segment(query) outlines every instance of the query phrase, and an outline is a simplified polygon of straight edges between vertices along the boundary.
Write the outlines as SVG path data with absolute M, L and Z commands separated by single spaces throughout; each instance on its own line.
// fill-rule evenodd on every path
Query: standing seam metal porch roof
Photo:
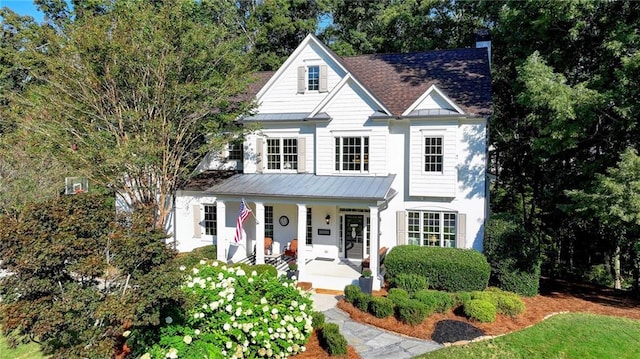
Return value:
M 374 200 L 378 201 L 390 199 L 397 193 L 391 186 L 395 178 L 394 173 L 387 176 L 323 176 L 311 174 L 237 174 L 204 190 L 204 192 L 219 195 L 252 196 L 333 199 Z

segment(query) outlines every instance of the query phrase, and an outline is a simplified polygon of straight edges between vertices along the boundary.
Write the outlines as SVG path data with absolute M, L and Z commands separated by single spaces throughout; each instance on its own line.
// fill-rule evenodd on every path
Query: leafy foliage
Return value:
M 454 307 L 456 302 L 451 294 L 446 292 L 430 290 L 422 290 L 413 294 L 413 298 L 425 304 L 434 311 L 438 313 L 445 313 Z
M 496 309 L 495 305 L 488 301 L 479 299 L 472 299 L 464 304 L 463 308 L 465 313 L 469 318 L 477 320 L 481 322 L 486 323 L 494 322 L 496 318 Z
M 410 245 L 395 246 L 387 255 L 384 263 L 392 282 L 399 274 L 414 274 L 426 277 L 431 288 L 453 292 L 467 290 L 482 290 L 486 288 L 490 273 L 490 267 L 483 255 L 477 251 L 465 249 L 430 247 L 422 247 Z
M 183 298 L 178 289 L 181 276 L 171 263 L 174 253 L 163 244 L 164 233 L 155 231 L 147 231 L 146 226 L 135 222 L 129 228 L 116 224 L 111 198 L 97 195 L 81 194 L 38 203 L 27 204 L 18 217 L 0 217 L 0 255 L 3 259 L 1 266 L 12 274 L 0 279 L 0 317 L 3 331 L 11 342 L 33 339 L 41 343 L 43 352 L 57 358 L 110 357 L 123 342 L 122 333 L 132 326 L 158 324 L 161 312 L 181 305 Z
M 428 282 L 426 277 L 422 275 L 411 273 L 399 273 L 392 278 L 392 283 L 395 287 L 406 290 L 410 294 L 414 293 L 418 291 L 423 290 L 428 288 Z
M 194 1 L 167 2 L 125 1 L 99 3 L 101 8 L 90 11 L 80 7 L 84 12 L 80 18 L 66 23 L 58 32 L 47 33 L 47 51 L 28 42 L 21 51 L 43 64 L 30 74 L 38 81 L 26 89 L 24 95 L 11 98 L 17 120 L 41 146 L 64 162 L 84 172 L 96 183 L 113 188 L 130 207 L 157 214 L 149 218 L 158 228 L 163 228 L 172 205 L 171 197 L 182 181 L 187 178 L 205 153 L 211 150 L 220 150 L 222 145 L 240 134 L 232 122 L 250 106 L 239 95 L 246 90 L 250 69 L 244 52 L 245 43 L 226 22 L 210 21 L 228 13 L 234 6 L 227 2 L 214 6 Z
M 338 324 L 332 323 L 327 323 L 322 328 L 319 333 L 319 340 L 321 344 L 327 351 L 331 356 L 346 355 L 347 353 L 347 342 L 343 335 L 340 333 Z
M 390 316 L 394 314 L 394 310 L 395 306 L 394 302 L 390 299 L 383 297 L 375 297 L 374 295 L 369 303 L 369 312 L 378 318 L 385 318 Z
M 402 321 L 408 324 L 412 325 L 416 325 L 422 322 L 428 316 L 434 311 L 423 303 L 417 300 L 413 299 L 407 299 L 405 300 L 401 300 L 396 302 L 395 311 L 397 318 Z
M 191 300 L 185 311 L 181 311 L 165 318 L 164 324 L 157 333 L 153 328 L 143 328 L 133 331 L 129 339 L 135 355 L 143 355 L 147 353 L 153 358 L 163 358 L 174 355 L 190 358 L 215 357 L 243 357 L 274 356 L 285 357 L 305 351 L 304 344 L 312 331 L 312 302 L 309 295 L 297 289 L 292 281 L 279 279 L 266 273 L 259 275 L 256 271 L 246 272 L 240 267 L 231 267 L 215 262 L 203 261 L 188 271 L 186 281 L 181 288 Z

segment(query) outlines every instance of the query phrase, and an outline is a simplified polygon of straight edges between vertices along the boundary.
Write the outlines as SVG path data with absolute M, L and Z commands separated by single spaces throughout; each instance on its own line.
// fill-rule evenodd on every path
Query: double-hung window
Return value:
M 313 237 L 312 216 L 312 209 L 308 207 L 306 210 L 306 244 L 310 245 L 313 244 Z
M 205 231 L 205 235 L 217 235 L 217 209 L 216 205 L 207 205 L 209 204 L 203 206 L 204 212 L 204 217 L 203 224 Z
M 345 171 L 356 172 L 369 172 L 369 137 L 363 137 L 335 137 L 335 170 L 339 172 Z
M 233 141 L 235 142 L 231 142 L 227 145 L 228 159 L 229 160 L 243 160 L 243 143 L 240 141 Z
M 424 168 L 425 172 L 443 172 L 443 137 L 425 137 L 424 148 Z
M 312 91 L 318 91 L 319 89 L 320 71 L 320 67 L 316 65 L 317 66 L 308 66 L 308 75 L 307 90 Z
M 264 207 L 265 211 L 265 223 L 264 225 L 265 237 L 268 237 L 273 238 L 274 231 L 273 216 L 273 206 L 266 206 Z
M 450 212 L 409 211 L 407 224 L 409 243 L 424 246 L 451 247 L 455 247 L 456 241 L 456 213 Z
M 298 157 L 297 148 L 298 146 L 297 139 L 293 138 L 267 138 L 267 169 L 272 170 L 296 170 L 298 167 Z

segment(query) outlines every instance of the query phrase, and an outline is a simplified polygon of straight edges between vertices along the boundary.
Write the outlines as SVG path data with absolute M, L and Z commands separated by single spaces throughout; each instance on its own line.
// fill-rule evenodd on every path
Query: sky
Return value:
M 17 13 L 21 15 L 28 15 L 33 17 L 38 22 L 42 22 L 44 15 L 38 11 L 36 6 L 33 2 L 33 0 L 0 0 L 0 7 L 7 7 Z

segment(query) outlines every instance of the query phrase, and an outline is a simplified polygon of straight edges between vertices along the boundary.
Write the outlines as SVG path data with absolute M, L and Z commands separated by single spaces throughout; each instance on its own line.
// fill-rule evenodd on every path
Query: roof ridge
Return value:
M 423 51 L 401 52 L 379 53 L 363 54 L 359 55 L 347 56 L 342 57 L 343 59 L 347 59 L 363 57 L 377 56 L 384 55 L 400 55 L 423 54 L 427 53 L 446 52 L 468 51 L 473 50 L 486 50 L 486 48 L 481 48 L 470 47 L 466 48 L 443 49 L 427 50 Z

